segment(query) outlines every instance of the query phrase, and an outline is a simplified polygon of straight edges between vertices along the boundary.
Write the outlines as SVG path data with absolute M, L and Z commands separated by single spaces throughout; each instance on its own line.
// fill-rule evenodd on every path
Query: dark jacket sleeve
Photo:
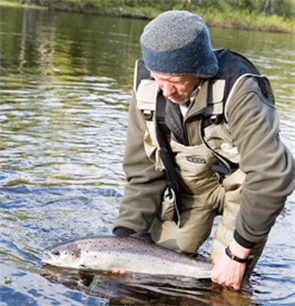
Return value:
M 241 156 L 240 167 L 246 176 L 242 189 L 241 207 L 236 220 L 236 230 L 240 236 L 247 241 L 255 243 L 266 238 L 277 217 L 284 206 L 287 196 L 291 194 L 295 187 L 295 168 L 294 159 L 291 153 L 281 141 L 279 133 L 279 118 L 274 106 L 263 96 L 254 77 L 246 78 L 237 86 L 235 96 L 228 101 L 228 109 L 227 114 L 228 118 L 229 130 Z
M 133 94 L 130 105 L 126 147 L 123 164 L 123 168 L 125 172 L 127 183 L 125 187 L 125 193 L 119 208 L 119 214 L 114 222 L 113 229 L 113 233 L 119 227 L 127 228 L 137 232 L 146 231 L 150 228 L 151 224 L 157 213 L 160 206 L 163 192 L 167 185 L 164 172 L 156 170 L 154 164 L 147 156 L 144 147 L 144 139 L 146 131 L 146 123 L 141 112 L 136 106 L 135 94 Z

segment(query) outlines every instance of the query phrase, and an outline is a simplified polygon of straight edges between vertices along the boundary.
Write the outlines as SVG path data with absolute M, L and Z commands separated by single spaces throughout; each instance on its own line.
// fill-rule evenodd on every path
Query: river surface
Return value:
M 141 55 L 138 39 L 147 21 L 16 8 L 0 7 L 0 111 L 0 155 L 1 165 L 0 178 L 1 232 L 0 301 L 1 305 L 184 305 L 295 305 L 295 261 L 294 194 L 288 198 L 285 209 L 280 215 L 270 235 L 268 243 L 251 279 L 253 294 L 232 291 L 207 281 L 182 280 L 127 274 L 123 276 L 58 269 L 43 265 L 40 258 L 44 248 L 53 244 L 84 236 L 110 234 L 113 221 L 117 213 L 125 182 L 122 166 L 128 113 L 128 102 L 131 94 L 134 63 Z M 213 48 L 228 48 L 242 53 L 256 63 L 261 72 L 270 78 L 276 95 L 276 106 L 281 118 L 281 137 L 291 151 L 295 153 L 294 124 L 295 35 L 216 29 L 210 29 Z M 200 250 L 202 255 L 209 255 L 211 237 Z

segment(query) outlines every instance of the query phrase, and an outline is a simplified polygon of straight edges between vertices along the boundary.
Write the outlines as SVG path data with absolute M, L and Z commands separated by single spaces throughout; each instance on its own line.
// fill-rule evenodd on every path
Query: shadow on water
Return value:
M 198 280 L 190 278 L 180 278 L 172 276 L 153 276 L 141 274 L 136 274 L 127 273 L 123 275 L 111 274 L 111 273 L 59 268 L 48 265 L 43 265 L 44 273 L 40 274 L 51 282 L 61 284 L 73 290 L 82 291 L 86 297 L 95 297 L 100 299 L 100 305 L 201 305 L 209 305 L 222 306 L 253 305 L 251 299 L 251 294 L 247 293 L 239 292 L 214 284 L 209 280 Z

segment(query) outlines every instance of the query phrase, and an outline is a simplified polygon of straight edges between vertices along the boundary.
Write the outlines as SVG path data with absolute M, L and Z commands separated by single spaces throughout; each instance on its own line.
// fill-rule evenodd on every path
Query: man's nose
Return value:
M 173 84 L 165 83 L 164 83 L 162 87 L 163 93 L 164 96 L 167 97 L 168 97 L 174 94 L 176 89 L 175 88 Z

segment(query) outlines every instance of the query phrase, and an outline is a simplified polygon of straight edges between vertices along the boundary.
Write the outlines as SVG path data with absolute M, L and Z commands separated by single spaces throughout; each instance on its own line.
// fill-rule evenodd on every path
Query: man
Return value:
M 247 58 L 228 50 L 212 50 L 208 30 L 201 17 L 186 11 L 169 11 L 160 15 L 146 26 L 140 40 L 144 62 L 138 61 L 135 69 L 134 90 L 130 108 L 124 167 L 127 183 L 119 214 L 114 223 L 113 232 L 120 237 L 143 231 L 149 232 L 156 243 L 165 247 L 190 254 L 194 254 L 210 234 L 215 216 L 221 215 L 214 236 L 211 255 L 208 260 L 215 263 L 211 278 L 215 282 L 239 289 L 245 272 L 250 275 L 262 251 L 271 228 L 282 209 L 288 195 L 292 193 L 295 185 L 294 173 L 295 165 L 292 155 L 280 140 L 278 116 L 274 107 L 274 98 L 268 81 Z

